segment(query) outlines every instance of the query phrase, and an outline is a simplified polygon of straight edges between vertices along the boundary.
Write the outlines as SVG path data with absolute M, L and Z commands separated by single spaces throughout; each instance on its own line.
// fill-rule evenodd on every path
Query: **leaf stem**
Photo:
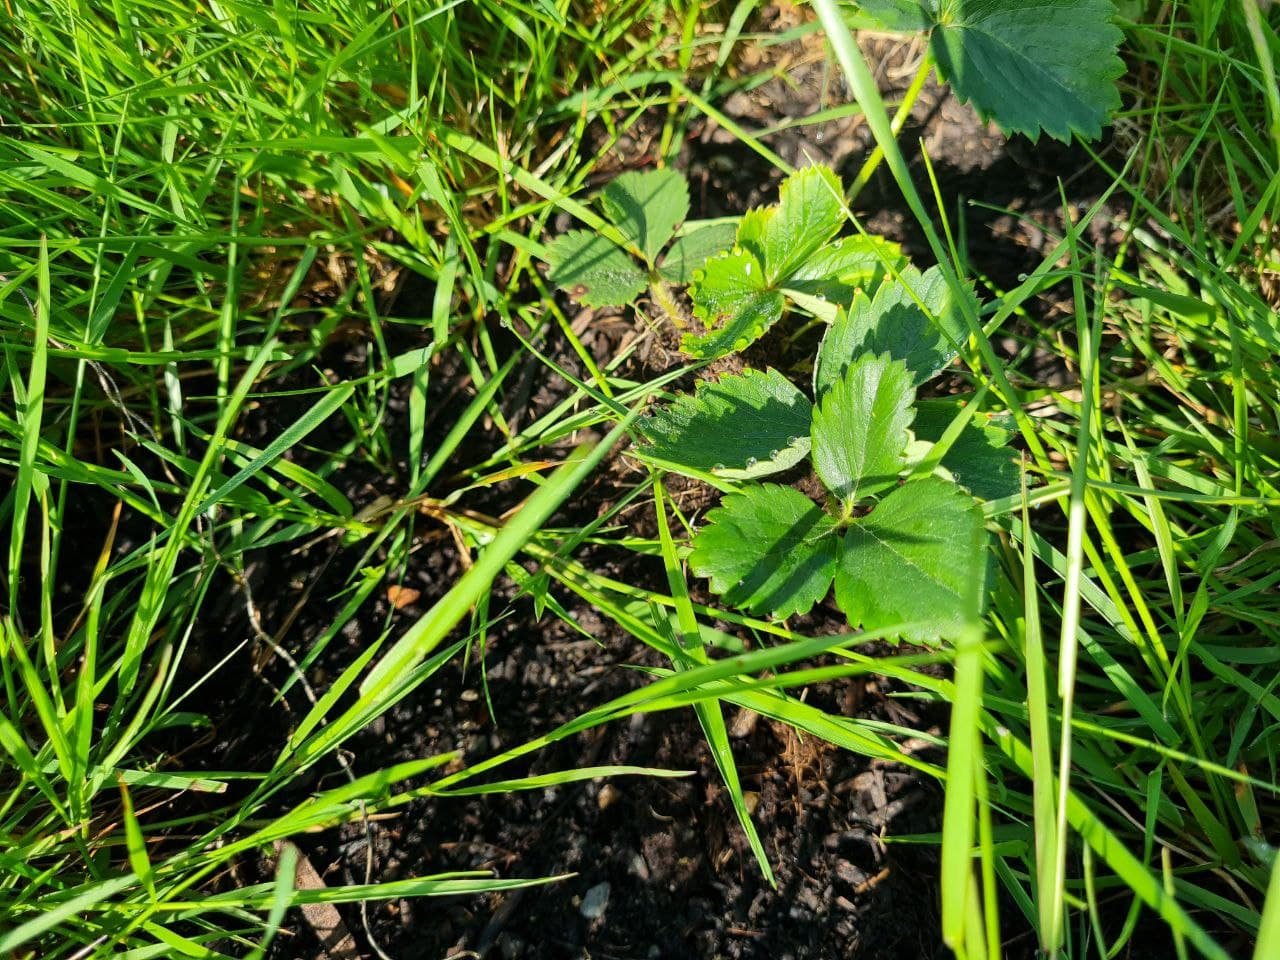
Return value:
M 688 324 L 684 316 L 683 312 L 670 287 L 656 269 L 649 272 L 650 293 L 652 302 L 658 307 L 669 321 L 679 330 L 683 331 L 688 329 Z

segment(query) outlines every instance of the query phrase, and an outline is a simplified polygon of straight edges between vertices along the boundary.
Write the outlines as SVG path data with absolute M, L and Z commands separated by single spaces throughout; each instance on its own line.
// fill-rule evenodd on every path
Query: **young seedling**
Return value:
M 813 165 L 786 178 L 777 204 L 748 211 L 739 222 L 733 249 L 709 259 L 695 278 L 690 291 L 696 317 L 703 323 L 706 333 L 684 335 L 681 349 L 697 358 L 710 359 L 745 349 L 781 318 L 788 303 L 793 303 L 828 321 L 832 319 L 838 304 L 847 302 L 856 290 L 872 286 L 889 271 L 906 265 L 897 245 L 880 238 L 862 235 L 834 239 L 847 219 L 841 182 L 829 168 Z
M 625 173 L 605 186 L 598 198 L 605 218 L 615 229 L 624 246 L 594 230 L 575 230 L 557 237 L 549 247 L 550 278 L 586 306 L 623 306 L 636 300 L 646 289 L 669 316 L 679 317 L 666 284 L 687 284 L 710 256 L 728 247 L 736 230 L 734 224 L 709 224 L 686 232 L 667 247 L 688 214 L 690 201 L 687 184 L 681 175 L 668 169 Z
M 667 247 L 689 210 L 688 186 L 680 175 L 668 170 L 624 174 L 603 188 L 599 200 L 605 217 L 625 246 L 597 231 L 575 230 L 557 237 L 547 249 L 551 280 L 586 306 L 621 306 L 632 302 L 648 288 L 650 299 L 683 328 L 682 314 L 669 285 L 687 285 L 695 315 L 705 332 L 685 332 L 680 347 L 694 358 L 712 359 L 744 349 L 781 318 L 789 302 L 829 322 L 840 302 L 847 302 L 856 289 L 873 286 L 890 270 L 906 266 L 898 246 L 879 237 L 854 236 L 835 239 L 846 218 L 840 182 L 831 170 L 817 165 L 803 170 L 784 181 L 778 204 L 751 210 L 737 223 L 716 223 L 688 230 Z

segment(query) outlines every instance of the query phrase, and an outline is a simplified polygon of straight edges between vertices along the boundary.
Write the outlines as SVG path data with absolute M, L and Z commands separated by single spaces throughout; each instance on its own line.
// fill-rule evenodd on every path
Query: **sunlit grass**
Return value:
M 198 738 L 209 719 L 190 712 L 192 639 L 208 628 L 210 592 L 236 590 L 258 549 L 339 534 L 359 544 L 348 557 L 353 601 L 335 608 L 336 621 L 299 660 L 305 669 L 366 599 L 398 577 L 413 542 L 414 501 L 426 498 L 478 419 L 501 419 L 500 390 L 518 357 L 499 358 L 490 323 L 516 312 L 510 293 L 537 279 L 527 237 L 588 178 L 597 160 L 646 107 L 664 106 L 676 131 L 688 114 L 662 81 L 685 74 L 665 26 L 675 18 L 698 34 L 699 8 L 635 1 L 586 18 L 568 5 L 475 3 L 248 5 L 18 3 L 0 28 L 0 325 L 8 402 L 0 406 L 0 471 L 8 480 L 0 510 L 6 530 L 0 708 L 0 951 L 12 956 L 241 955 L 277 929 L 288 905 L 504 889 L 527 881 L 462 874 L 343 889 L 296 890 L 288 855 L 275 884 L 238 889 L 225 883 L 227 866 L 296 833 L 367 816 L 402 783 L 455 759 L 449 754 L 355 779 L 290 811 L 275 798 L 307 764 L 335 763 L 335 746 L 463 649 L 456 639 L 425 660 L 410 635 L 386 650 L 377 638 L 293 731 L 282 731 L 277 762 L 258 774 L 187 772 L 149 746 L 158 733 Z M 437 643 L 489 589 L 492 579 L 612 445 L 547 478 L 481 565 L 424 622 Z M 434 449 L 423 438 L 433 359 L 455 351 L 478 391 L 463 424 Z M 352 503 L 333 480 L 353 460 L 383 469 L 404 506 Z M 397 657 L 393 688 L 341 712 L 336 703 L 381 652 Z M 369 349 L 365 375 L 341 380 L 322 369 L 326 348 L 351 331 Z M 428 308 L 403 321 L 389 318 L 387 290 L 408 275 L 434 290 Z M 280 396 L 292 412 L 261 445 L 245 439 L 243 424 Z M 390 393 L 406 382 L 410 426 L 407 450 L 387 430 Z M 75 508 L 89 502 L 101 513 L 102 542 L 88 542 Z M 534 340 L 545 338 L 548 319 L 525 313 Z M 273 639 L 248 633 L 227 655 Z
M 987 405 L 1014 413 L 1027 451 L 1027 495 L 988 508 L 1001 544 L 990 613 L 963 645 L 873 658 L 862 635 L 815 636 L 693 602 L 682 546 L 695 525 L 639 459 L 630 486 L 589 526 L 557 528 L 551 518 L 621 438 L 619 423 L 686 369 L 637 384 L 618 355 L 572 377 L 542 351 L 553 334 L 589 357 L 538 271 L 544 230 L 556 212 L 579 216 L 599 161 L 642 114 L 658 120 L 656 160 L 671 160 L 688 119 L 716 107 L 752 5 L 707 12 L 698 4 L 451 3 L 248 5 L 11 3 L 0 36 L 0 330 L 7 398 L 0 406 L 6 573 L 0 598 L 0 953 L 17 956 L 245 955 L 275 934 L 290 905 L 496 890 L 545 879 L 458 875 L 298 891 L 287 846 L 275 882 L 235 887 L 227 867 L 294 835 L 400 808 L 416 797 L 533 789 L 607 775 L 680 773 L 609 766 L 498 780 L 506 763 L 587 728 L 645 711 L 693 708 L 765 877 L 769 838 L 756 835 L 721 717 L 726 702 L 947 784 L 941 931 L 962 955 L 997 955 L 1001 933 L 1029 925 L 1049 953 L 1119 956 L 1154 915 L 1178 945 L 1221 958 L 1256 936 L 1261 959 L 1280 938 L 1275 847 L 1280 475 L 1280 326 L 1260 280 L 1275 269 L 1280 173 L 1273 30 L 1261 5 L 1175 4 L 1159 22 L 1130 25 L 1131 89 L 1118 125 L 1123 151 L 1098 156 L 1123 207 L 1121 249 L 1093 250 L 1084 239 L 1088 209 L 1027 278 L 974 315 L 965 376 Z M 198 736 L 209 720 L 193 712 L 183 671 L 216 591 L 236 590 L 257 550 L 324 537 L 339 541 L 349 591 L 284 688 L 290 691 L 359 609 L 404 570 L 421 516 L 449 527 L 476 562 L 408 632 L 375 636 L 279 742 L 265 771 L 194 773 L 148 749 L 156 734 Z M 667 661 L 641 687 L 468 768 L 450 753 L 359 776 L 335 759 L 342 743 L 457 656 L 502 614 L 486 605 L 499 576 L 514 579 L 540 614 L 571 619 L 558 598 L 573 595 Z M 866 673 L 890 676 L 954 711 L 946 766 L 901 748 L 918 731 L 825 712 L 804 701 L 804 686 Z M 938 199 L 911 181 L 887 111 L 833 3 L 817 3 L 834 52 L 939 262 L 962 280 Z M 1048 290 L 1067 293 L 1073 316 L 1009 334 L 1059 352 L 1074 381 L 1039 385 L 988 345 Z M 564 398 L 528 422 L 508 423 L 501 404 L 524 365 L 565 382 Z M 645 556 L 661 590 L 609 579 L 575 556 L 582 544 Z M 436 444 L 425 431 L 444 357 L 467 383 L 465 404 Z M 467 490 L 520 480 L 516 514 L 490 519 L 467 508 Z M 295 805 L 280 799 L 293 776 L 323 762 L 347 778 Z M 352 462 L 379 470 L 391 495 L 352 503 L 338 479 Z M 287 395 L 291 414 L 258 444 L 241 432 L 253 413 Z M 349 334 L 368 347 L 363 371 L 327 369 L 326 349 Z M 409 277 L 429 291 L 407 316 L 392 316 L 388 290 Z M 100 542 L 85 542 L 71 508 L 88 499 L 101 514 Z M 656 509 L 657 539 L 630 534 L 624 510 Z M 390 430 L 392 397 L 404 400 L 408 440 Z M 767 135 L 739 130 L 748 148 L 772 157 Z

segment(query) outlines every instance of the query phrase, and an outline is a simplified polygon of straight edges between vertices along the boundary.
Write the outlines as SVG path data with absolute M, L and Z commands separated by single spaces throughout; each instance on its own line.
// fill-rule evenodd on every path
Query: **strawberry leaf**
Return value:
M 676 228 L 687 216 L 690 202 L 687 184 L 683 176 L 670 169 L 624 173 L 605 186 L 601 194 L 601 204 L 607 216 L 641 252 L 649 264 L 653 264 L 657 255 L 674 234 Z
M 940 463 L 954 479 L 981 500 L 993 500 L 1017 494 L 1021 485 L 1021 471 L 1016 459 L 1016 453 L 1007 446 L 1013 435 L 995 416 L 979 413 L 962 430 Z M 949 397 L 920 401 L 912 428 L 918 439 L 937 442 L 960 411 L 959 402 Z
M 901 271 L 901 283 L 885 281 L 871 299 L 859 292 L 847 312 L 839 312 L 823 339 L 815 366 L 814 379 L 815 393 L 819 395 L 841 376 L 853 358 L 865 353 L 886 353 L 905 362 L 915 384 L 923 383 L 941 371 L 957 354 L 959 345 L 968 335 L 962 309 L 937 266 L 922 273 L 912 266 Z M 965 291 L 971 303 L 975 303 L 970 290 Z
M 629 254 L 610 241 L 590 231 L 578 230 L 559 235 L 549 246 L 550 279 L 586 306 L 620 306 L 628 303 L 646 288 L 647 283 L 645 274 Z
M 794 292 L 836 300 L 847 300 L 857 288 L 871 289 L 877 286 L 886 274 L 888 264 L 900 270 L 907 265 L 899 245 L 879 237 L 858 235 L 842 238 L 821 248 L 799 265 L 786 279 L 785 288 L 788 293 Z
M 691 291 L 695 314 L 708 329 L 705 335 L 685 334 L 680 347 L 694 357 L 710 359 L 745 348 L 781 317 L 784 304 L 783 294 L 767 285 L 760 261 L 749 251 L 735 249 L 707 261 Z
M 965 621 L 980 614 L 985 593 L 987 563 L 983 514 L 976 502 L 951 481 L 931 477 L 899 487 L 883 499 L 870 514 L 854 522 L 846 533 L 835 576 L 835 600 L 853 624 L 869 630 L 909 623 L 917 625 L 901 633 L 907 640 L 920 641 L 952 636 Z
M 725 497 L 720 507 L 709 512 L 706 525 L 695 536 L 689 562 L 695 574 L 711 579 L 711 588 L 729 604 L 757 614 L 771 614 L 779 619 L 806 612 L 826 595 L 833 579 L 839 542 L 834 521 L 810 499 L 795 489 L 774 484 L 752 485 Z
M 789 469 L 808 455 L 811 406 L 805 395 L 776 370 L 759 371 L 747 369 L 742 375 L 727 375 L 714 383 L 702 381 L 693 395 L 683 395 L 642 422 L 639 429 L 649 444 L 643 451 L 671 464 L 728 478 L 747 479 Z
M 867 355 L 860 356 L 822 397 L 812 422 L 813 459 L 816 471 L 829 490 L 848 506 L 861 498 L 894 486 L 903 467 L 909 427 L 914 415 L 912 404 L 915 392 L 905 365 L 884 355 Z
M 702 269 L 708 259 L 717 254 L 727 250 L 733 245 L 737 224 L 721 223 L 698 228 L 677 239 L 672 245 L 665 256 L 660 271 L 663 278 L 669 282 L 687 284 L 693 280 L 695 272 Z
M 809 166 L 788 177 L 781 186 L 779 203 L 772 207 L 752 211 L 742 219 L 737 236 L 738 243 L 755 255 L 764 266 L 769 284 L 779 285 L 812 254 L 836 235 L 845 219 L 842 185 L 832 170 L 824 166 Z
M 1116 53 L 1123 34 L 1111 21 L 1116 9 L 1110 0 L 964 0 L 915 0 L 915 11 L 907 0 L 861 0 L 860 7 L 892 29 L 916 30 L 932 27 L 930 44 L 940 77 L 951 84 L 961 101 L 969 101 L 984 120 L 992 119 L 1007 133 L 1023 133 L 1034 141 L 1042 131 L 1066 143 L 1073 135 L 1096 140 L 1109 113 L 1121 104 L 1115 81 L 1125 70 Z

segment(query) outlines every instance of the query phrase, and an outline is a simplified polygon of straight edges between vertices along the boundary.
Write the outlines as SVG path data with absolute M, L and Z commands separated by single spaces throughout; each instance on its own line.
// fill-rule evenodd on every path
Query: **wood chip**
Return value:
M 355 940 L 346 927 L 337 909 L 333 904 L 314 903 L 300 905 L 302 916 L 320 942 L 321 950 L 318 960 L 362 960 Z M 295 887 L 299 890 L 325 889 L 327 885 L 306 856 L 293 844 L 286 840 L 274 842 L 277 858 L 286 846 L 292 847 L 297 856 Z

